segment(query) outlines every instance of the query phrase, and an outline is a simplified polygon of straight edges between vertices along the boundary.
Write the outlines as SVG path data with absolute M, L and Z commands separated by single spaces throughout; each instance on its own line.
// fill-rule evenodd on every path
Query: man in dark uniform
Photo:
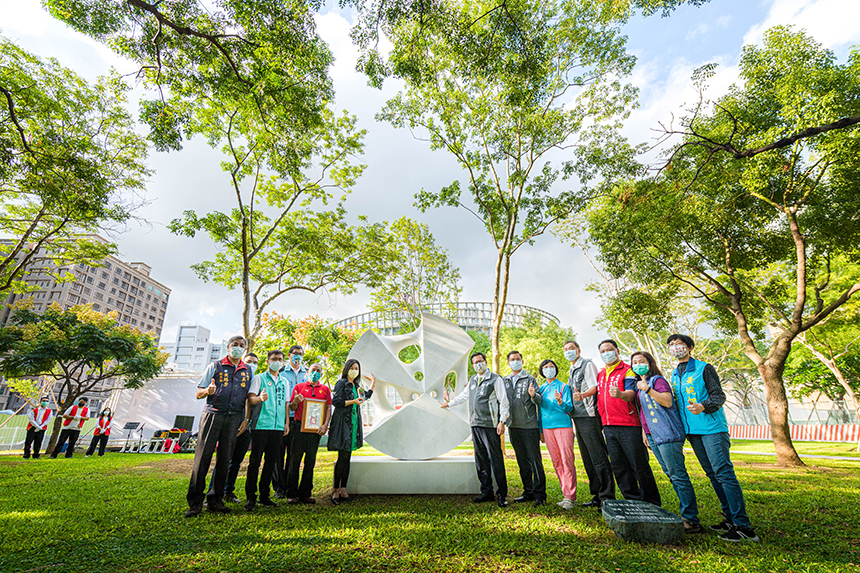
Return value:
M 214 476 L 214 487 L 208 496 L 207 505 L 209 511 L 227 513 L 231 510 L 224 505 L 222 498 L 225 488 L 229 463 L 237 436 L 246 430 L 250 417 L 250 409 L 247 398 L 252 375 L 242 358 L 247 344 L 243 336 L 234 336 L 228 342 L 228 356 L 222 360 L 213 362 L 207 369 L 198 386 L 196 393 L 197 399 L 206 399 L 198 430 L 198 438 L 187 498 L 189 508 L 184 516 L 193 518 L 202 511 L 207 473 L 217 444 L 218 451 Z

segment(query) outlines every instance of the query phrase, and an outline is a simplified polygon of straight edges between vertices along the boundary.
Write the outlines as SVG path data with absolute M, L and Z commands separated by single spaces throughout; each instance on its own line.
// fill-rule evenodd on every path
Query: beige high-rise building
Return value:
M 80 264 L 68 264 L 57 267 L 42 247 L 31 259 L 22 280 L 38 288 L 33 292 L 13 294 L 7 297 L 0 311 L 0 326 L 7 324 L 12 312 L 10 304 L 28 298 L 33 300 L 35 312 L 43 312 L 52 302 L 59 302 L 65 309 L 75 305 L 91 303 L 94 310 L 104 313 L 117 311 L 118 323 L 131 325 L 144 332 L 152 332 L 157 341 L 160 337 L 171 291 L 166 286 L 150 277 L 151 267 L 143 262 L 124 262 L 113 256 L 108 256 L 99 267 Z M 114 386 L 115 381 L 108 380 L 88 394 L 92 406 L 99 406 Z M 16 402 L 0 379 L 0 409 L 14 407 Z M 56 282 L 47 272 L 56 268 L 55 274 L 74 274 L 74 279 L 67 282 Z M 12 241 L 0 239 L 0 253 L 12 245 Z

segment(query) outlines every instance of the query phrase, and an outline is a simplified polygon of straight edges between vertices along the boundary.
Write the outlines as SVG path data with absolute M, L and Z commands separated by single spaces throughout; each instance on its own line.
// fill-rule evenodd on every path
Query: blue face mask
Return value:
M 255 363 L 246 363 L 247 366 L 250 371 L 252 376 L 254 376 L 257 366 L 257 364 Z
M 635 364 L 631 367 L 634 372 L 638 375 L 643 376 L 647 374 L 650 368 L 648 364 L 643 364 Z
M 514 371 L 516 372 L 522 370 L 523 364 L 522 360 L 512 360 L 508 363 L 513 372 Z
M 316 371 L 312 371 L 310 374 L 309 379 L 310 377 L 311 382 L 315 383 L 318 382 L 321 378 L 322 374 L 320 372 Z
M 302 361 L 302 356 L 300 355 L 292 355 L 291 358 L 292 363 L 296 366 L 300 365 Z
M 602 352 L 600 355 L 605 364 L 612 364 L 617 361 L 618 356 L 616 351 L 613 350 L 611 351 Z
M 244 348 L 240 346 L 234 346 L 229 349 L 230 356 L 234 359 L 239 359 L 243 356 L 244 352 Z
M 568 351 L 564 351 L 564 355 L 567 360 L 572 362 L 576 360 L 577 358 L 577 354 L 576 350 L 566 350 Z

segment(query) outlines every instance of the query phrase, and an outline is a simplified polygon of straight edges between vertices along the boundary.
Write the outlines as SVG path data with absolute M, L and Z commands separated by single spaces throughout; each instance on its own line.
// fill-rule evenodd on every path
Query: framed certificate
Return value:
M 309 398 L 304 398 L 302 409 L 301 432 L 312 433 L 316 433 L 322 427 L 328 407 L 326 400 L 321 400 Z

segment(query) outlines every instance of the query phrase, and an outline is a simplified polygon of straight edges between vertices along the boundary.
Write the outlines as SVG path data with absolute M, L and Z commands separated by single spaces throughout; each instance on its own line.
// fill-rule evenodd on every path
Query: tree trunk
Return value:
M 72 406 L 77 398 L 77 396 L 72 396 L 71 392 L 59 407 L 58 411 L 54 417 L 52 425 L 53 425 L 52 433 L 49 440 L 48 444 L 45 449 L 45 455 L 51 455 L 58 440 L 62 427 L 63 420 L 62 416 L 68 408 Z
M 788 413 L 788 401 L 782 377 L 785 363 L 785 358 L 774 360 L 770 358 L 760 364 L 758 370 L 765 385 L 767 407 L 772 437 L 777 457 L 777 464 L 786 467 L 799 467 L 805 465 L 800 458 L 795 449 L 791 440 Z
M 509 275 L 510 257 L 505 254 L 503 249 L 499 249 L 495 270 L 495 279 L 493 309 L 493 320 L 491 334 L 492 364 L 493 372 L 499 373 L 501 364 L 500 335 L 500 329 L 506 303 Z

